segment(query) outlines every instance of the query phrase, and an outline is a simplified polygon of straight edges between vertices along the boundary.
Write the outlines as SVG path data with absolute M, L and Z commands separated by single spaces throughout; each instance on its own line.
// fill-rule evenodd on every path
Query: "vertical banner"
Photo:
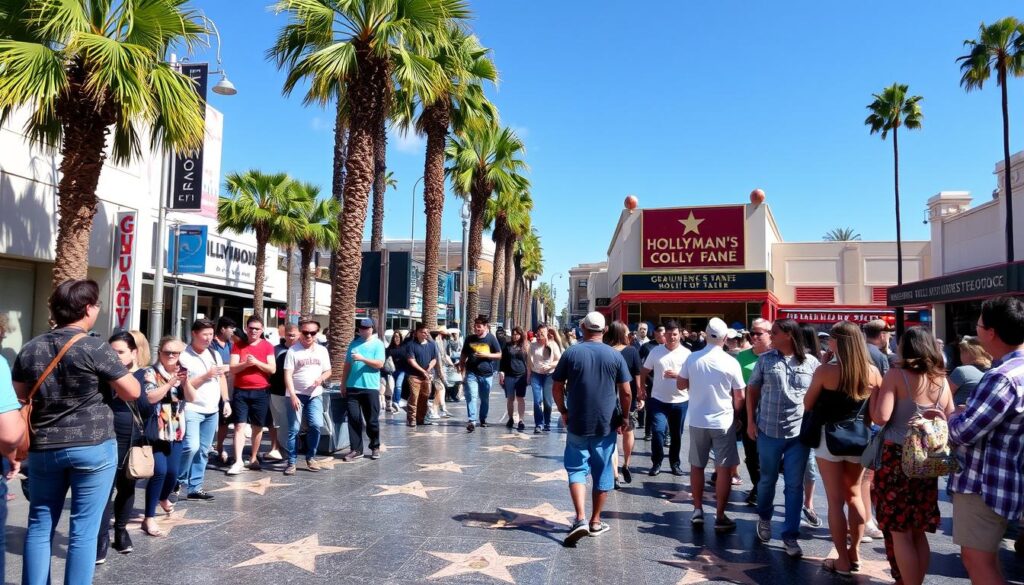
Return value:
M 117 221 L 112 272 L 113 285 L 111 289 L 111 301 L 112 331 L 129 330 L 132 324 L 133 298 L 137 296 L 134 286 L 137 240 L 137 211 L 127 211 L 117 213 Z
M 169 234 L 168 249 L 169 251 L 166 269 L 176 274 L 191 273 L 201 274 L 206 273 L 207 243 L 208 227 L 204 225 L 180 225 Z
M 177 153 L 175 156 L 170 208 L 176 210 L 202 210 L 203 164 L 203 156 L 204 148 L 200 147 L 198 151 L 189 154 Z M 206 102 L 208 79 L 208 64 L 181 64 L 181 73 L 192 80 L 200 99 L 200 108 L 205 121 Z

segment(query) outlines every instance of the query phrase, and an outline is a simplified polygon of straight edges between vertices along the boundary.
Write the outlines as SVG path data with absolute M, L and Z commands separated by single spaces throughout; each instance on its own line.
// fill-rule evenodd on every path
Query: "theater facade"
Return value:
M 689 329 L 702 329 L 712 316 L 746 327 L 757 317 L 773 319 L 788 317 L 824 328 L 842 319 L 862 323 L 894 313 L 886 304 L 886 290 L 897 282 L 897 259 L 895 242 L 785 242 L 768 204 L 752 196 L 751 203 L 622 210 L 607 251 L 607 262 L 587 277 L 589 307 L 630 324 L 676 319 Z M 930 277 L 929 241 L 910 241 L 903 244 L 904 281 L 912 281 Z M 911 324 L 930 322 L 929 306 L 909 305 L 906 317 Z

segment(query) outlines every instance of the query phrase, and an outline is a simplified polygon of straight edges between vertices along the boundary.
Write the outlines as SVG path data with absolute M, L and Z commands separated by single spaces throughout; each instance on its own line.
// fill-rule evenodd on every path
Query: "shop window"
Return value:
M 796 303 L 824 303 L 835 304 L 835 287 L 796 287 L 795 291 Z
M 871 295 L 871 303 L 882 304 L 887 304 L 887 287 L 873 287 Z

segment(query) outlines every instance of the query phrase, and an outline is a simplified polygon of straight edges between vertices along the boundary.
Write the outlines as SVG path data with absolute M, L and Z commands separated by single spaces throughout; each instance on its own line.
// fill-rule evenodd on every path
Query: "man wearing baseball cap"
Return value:
M 732 476 L 739 463 L 737 447 L 734 412 L 743 404 L 745 384 L 739 362 L 722 350 L 730 330 L 720 318 L 711 318 L 706 328 L 707 347 L 688 356 L 679 372 L 676 382 L 678 390 L 689 390 L 690 446 L 691 483 L 693 494 L 694 510 L 691 521 L 696 527 L 704 524 L 703 506 L 704 473 L 711 449 L 715 452 L 716 482 L 716 533 L 735 531 L 736 523 L 725 515 L 725 508 L 728 503 Z
M 358 336 L 348 348 L 343 376 L 345 382 L 342 391 L 347 407 L 351 451 L 343 457 L 347 461 L 352 461 L 363 456 L 363 434 L 364 422 L 370 450 L 370 460 L 379 459 L 380 451 L 379 431 L 380 397 L 380 372 L 386 359 L 384 343 L 374 334 L 374 321 L 365 317 L 358 322 Z
M 862 328 L 867 342 L 869 356 L 873 364 L 878 368 L 880 373 L 884 376 L 895 360 L 895 354 L 890 354 L 889 351 L 890 336 L 895 331 L 883 319 L 874 319 L 864 324 Z
M 563 353 L 552 376 L 554 402 L 566 423 L 567 437 L 563 460 L 568 476 L 570 494 L 575 510 L 575 520 L 564 542 L 565 546 L 573 547 L 584 536 L 597 536 L 609 530 L 609 526 L 601 521 L 601 512 L 610 490 L 614 487 L 614 451 L 618 432 L 628 431 L 628 421 L 622 413 L 628 413 L 632 398 L 628 366 L 620 353 L 602 342 L 605 325 L 604 316 L 597 312 L 591 312 L 582 320 L 583 342 L 572 346 Z M 589 524 L 585 520 L 586 479 L 588 474 L 593 477 L 593 509 Z

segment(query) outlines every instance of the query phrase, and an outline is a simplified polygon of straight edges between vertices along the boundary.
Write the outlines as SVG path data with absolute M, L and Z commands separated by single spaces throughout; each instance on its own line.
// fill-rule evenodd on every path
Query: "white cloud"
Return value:
M 402 153 L 423 155 L 425 151 L 426 143 L 425 137 L 419 135 L 412 131 L 405 133 L 391 129 L 388 132 L 388 143 L 389 149 L 393 148 Z
M 316 132 L 319 132 L 331 129 L 331 126 L 327 120 L 318 116 L 316 116 L 311 119 L 310 125 L 311 129 Z

